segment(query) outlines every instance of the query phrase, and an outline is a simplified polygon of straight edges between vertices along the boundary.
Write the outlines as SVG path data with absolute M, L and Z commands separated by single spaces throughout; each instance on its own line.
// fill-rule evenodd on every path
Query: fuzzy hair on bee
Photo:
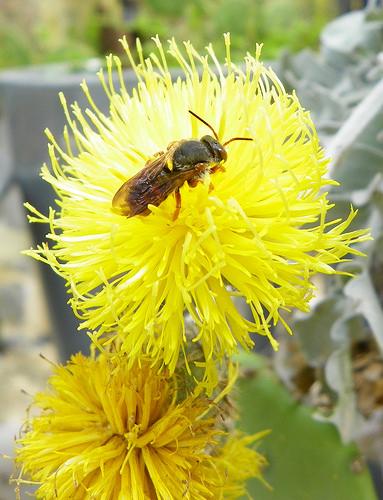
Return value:
M 127 217 L 132 217 L 137 215 L 146 216 L 151 213 L 149 205 L 159 206 L 170 194 L 174 193 L 176 202 L 175 210 L 172 217 L 173 221 L 178 218 L 181 207 L 181 198 L 180 189 L 186 181 L 190 187 L 194 187 L 203 180 L 206 173 L 213 174 L 219 170 L 224 171 L 223 163 L 227 160 L 227 153 L 225 146 L 234 141 L 251 141 L 253 138 L 234 137 L 222 144 L 212 126 L 195 113 L 189 109 L 189 113 L 203 123 L 212 131 L 213 135 L 205 135 L 199 139 L 183 139 L 170 143 L 166 151 L 157 153 L 152 159 L 148 160 L 143 169 L 125 182 L 114 195 L 112 202 L 112 209 L 115 213 Z

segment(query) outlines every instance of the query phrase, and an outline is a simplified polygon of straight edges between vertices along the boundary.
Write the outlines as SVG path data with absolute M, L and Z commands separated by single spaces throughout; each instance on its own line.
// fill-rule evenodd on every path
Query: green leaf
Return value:
M 249 482 L 249 492 L 255 500 L 377 500 L 368 470 L 363 466 L 356 445 L 343 445 L 334 426 L 314 420 L 308 409 L 295 401 L 274 375 L 267 371 L 259 361 L 259 355 L 244 353 L 240 357 L 240 362 L 247 375 L 238 381 L 238 398 L 240 414 L 240 428 L 249 433 L 253 433 L 265 429 L 271 429 L 272 433 L 263 439 L 258 450 L 266 456 L 270 464 L 265 471 L 265 477 L 274 490 L 269 491 L 259 481 L 253 480 Z

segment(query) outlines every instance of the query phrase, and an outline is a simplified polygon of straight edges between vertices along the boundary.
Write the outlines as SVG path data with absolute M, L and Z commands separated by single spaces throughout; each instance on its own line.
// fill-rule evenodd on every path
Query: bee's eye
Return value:
M 226 161 L 227 159 L 227 153 L 224 147 L 214 138 L 208 135 L 202 137 L 201 140 L 208 148 L 212 156 L 211 160 L 216 161 Z

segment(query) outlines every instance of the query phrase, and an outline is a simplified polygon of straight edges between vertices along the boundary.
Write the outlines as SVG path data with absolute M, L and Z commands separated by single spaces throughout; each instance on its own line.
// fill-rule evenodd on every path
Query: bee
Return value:
M 151 213 L 149 205 L 158 206 L 174 192 L 176 204 L 173 216 L 173 221 L 177 219 L 181 208 L 181 198 L 180 189 L 186 181 L 190 187 L 195 187 L 198 183 L 203 181 L 204 176 L 208 173 L 213 174 L 218 171 L 224 171 L 223 163 L 227 160 L 227 153 L 225 146 L 234 141 L 251 141 L 253 138 L 234 137 L 221 144 L 217 134 L 211 125 L 189 109 L 190 114 L 204 124 L 212 131 L 213 135 L 204 135 L 200 140 L 192 139 L 186 139 L 175 141 L 169 144 L 166 152 L 159 152 L 152 158 L 148 160 L 143 169 L 124 183 L 115 194 L 112 201 L 112 210 L 116 213 L 130 218 L 139 215 L 147 216 Z

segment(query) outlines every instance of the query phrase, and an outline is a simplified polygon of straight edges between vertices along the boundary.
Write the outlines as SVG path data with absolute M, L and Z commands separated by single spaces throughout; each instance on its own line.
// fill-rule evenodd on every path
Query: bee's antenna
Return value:
M 255 140 L 252 138 L 238 137 L 234 137 L 227 141 L 221 146 L 225 146 L 230 143 L 234 141 L 238 141 L 241 140 L 246 141 L 250 141 Z
M 191 115 L 192 115 L 206 125 L 213 133 L 215 138 L 219 141 L 219 138 L 217 134 L 213 128 L 212 126 L 199 116 L 197 114 L 190 110 L 188 110 Z

